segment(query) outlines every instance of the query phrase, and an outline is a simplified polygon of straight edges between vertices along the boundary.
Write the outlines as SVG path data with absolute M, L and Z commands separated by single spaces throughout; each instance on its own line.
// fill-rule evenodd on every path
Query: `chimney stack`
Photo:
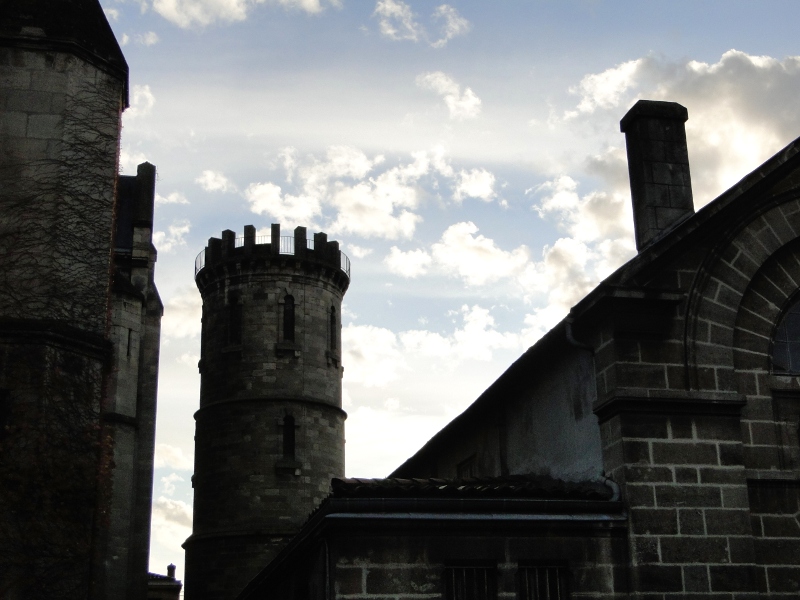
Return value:
M 174 579 L 175 578 L 176 566 L 173 564 L 169 564 L 167 568 L 167 576 Z
M 671 102 L 639 100 L 620 121 L 620 130 L 625 133 L 637 250 L 641 251 L 664 232 L 694 213 L 686 138 L 684 124 L 688 118 L 688 110 L 681 105 Z

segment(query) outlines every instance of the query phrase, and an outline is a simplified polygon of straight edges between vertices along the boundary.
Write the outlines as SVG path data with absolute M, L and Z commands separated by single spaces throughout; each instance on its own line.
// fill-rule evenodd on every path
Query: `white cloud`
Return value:
M 168 226 L 168 231 L 155 231 L 152 237 L 153 243 L 156 247 L 158 251 L 166 253 L 172 251 L 175 247 L 184 245 L 186 244 L 185 237 L 189 232 L 191 226 L 189 220 L 180 220 Z
M 184 353 L 179 357 L 175 360 L 179 363 L 196 369 L 200 360 L 200 356 L 196 354 L 187 352 L 188 353 Z
M 444 21 L 441 30 L 441 38 L 431 43 L 433 47 L 440 48 L 445 46 L 447 42 L 455 37 L 466 34 L 471 29 L 471 25 L 468 20 L 461 16 L 455 8 L 445 4 L 438 7 L 433 14 L 433 18 L 437 20 L 440 19 Z
M 680 102 L 689 109 L 689 120 L 686 125 L 696 208 L 702 206 L 723 190 L 734 184 L 746 173 L 755 168 L 779 148 L 792 140 L 794 133 L 800 129 L 800 113 L 786 108 L 793 105 L 800 90 L 800 56 L 791 56 L 780 60 L 767 56 L 753 56 L 737 50 L 728 50 L 714 64 L 690 60 L 668 61 L 651 55 L 621 64 L 600 73 L 587 75 L 572 91 L 580 97 L 577 108 L 564 114 L 568 118 L 604 119 L 613 124 L 638 98 Z
M 373 15 L 379 18 L 379 30 L 382 35 L 392 40 L 402 40 L 419 41 L 424 35 L 424 30 L 416 21 L 410 6 L 400 0 L 378 0 Z
M 130 107 L 124 112 L 125 120 L 128 121 L 150 114 L 156 102 L 155 96 L 148 85 L 134 85 L 132 89 Z
M 160 496 L 153 502 L 152 519 L 152 531 L 156 540 L 168 548 L 179 550 L 182 543 L 191 535 L 192 523 L 192 509 L 190 505 L 182 501 Z
M 468 285 L 484 285 L 501 279 L 520 275 L 529 263 L 530 255 L 528 248 L 523 245 L 510 252 L 498 248 L 492 240 L 482 235 L 475 235 L 479 229 L 473 222 L 461 222 L 450 226 L 443 234 L 440 241 L 432 245 L 432 256 L 437 265 L 445 271 L 460 276 Z
M 384 262 L 387 266 L 390 272 L 400 275 L 404 277 L 413 278 L 426 273 L 431 263 L 431 256 L 425 251 L 420 249 L 404 252 L 395 246 L 390 249 L 390 253 L 384 258 Z
M 453 38 L 465 34 L 472 28 L 468 20 L 461 16 L 455 8 L 446 4 L 441 5 L 435 9 L 431 17 L 433 21 L 440 22 L 440 37 L 433 41 L 429 41 L 429 36 L 426 28 L 418 22 L 417 18 L 409 5 L 401 0 L 377 0 L 373 16 L 378 18 L 378 28 L 382 36 L 394 41 L 410 41 L 414 42 L 427 41 L 433 48 L 442 48 Z
M 124 174 L 135 174 L 137 170 L 138 165 L 146 162 L 147 158 L 145 154 L 141 152 L 133 152 L 123 148 L 120 152 L 120 172 Z
M 181 448 L 162 443 L 157 443 L 155 447 L 155 458 L 154 466 L 157 468 L 167 468 L 179 470 L 191 470 L 194 468 L 193 461 L 193 457 L 185 455 Z
M 489 310 L 476 305 L 472 306 L 463 305 L 459 312 L 463 320 L 463 327 L 455 330 L 452 335 L 447 336 L 424 330 L 414 330 L 403 332 L 399 336 L 405 352 L 417 356 L 436 358 L 455 363 L 465 360 L 491 361 L 494 350 L 519 348 L 521 340 L 518 334 L 509 332 L 501 333 L 495 329 L 495 322 Z
M 456 120 L 462 120 L 474 118 L 480 114 L 481 106 L 481 99 L 469 88 L 465 88 L 463 94 L 459 84 L 451 77 L 440 71 L 423 73 L 417 76 L 416 83 L 419 87 L 433 91 L 442 97 L 449 111 L 450 118 Z
M 120 39 L 120 46 L 124 47 L 125 46 L 129 43 L 130 39 L 129 35 L 125 33 L 123 33 Z
M 598 108 L 613 108 L 618 106 L 625 92 L 634 86 L 635 78 L 643 62 L 642 58 L 623 63 L 600 73 L 587 75 L 581 81 L 579 85 L 570 89 L 571 94 L 581 94 L 581 100 L 577 107 L 577 111 L 584 113 L 592 113 Z
M 163 336 L 167 338 L 177 338 L 196 337 L 200 332 L 200 328 L 202 312 L 202 303 L 200 295 L 196 288 L 190 287 L 184 287 L 171 297 L 166 300 L 163 319 L 161 323 Z
M 287 194 L 282 195 L 280 186 L 268 182 L 250 184 L 243 194 L 250 204 L 251 211 L 257 214 L 268 215 L 274 218 L 279 222 L 289 228 L 299 225 L 305 226 L 310 225 L 314 217 L 320 214 L 321 210 L 319 201 L 314 197 L 302 195 L 296 196 Z
M 369 255 L 372 254 L 373 250 L 372 248 L 364 247 L 353 244 L 348 244 L 347 247 L 348 251 L 353 257 L 358 258 L 364 258 Z
M 163 196 L 157 193 L 156 192 L 155 200 L 156 204 L 189 204 L 188 200 L 182 193 L 175 191 L 177 192 L 172 192 L 166 196 Z
M 459 202 L 468 197 L 477 198 L 487 202 L 492 201 L 496 195 L 494 190 L 495 180 L 494 174 L 482 168 L 476 168 L 469 171 L 460 171 L 454 195 L 454 199 Z
M 396 335 L 388 329 L 367 325 L 363 326 L 350 324 L 342 329 L 343 362 L 346 366 L 344 377 L 344 382 L 361 384 L 367 387 L 385 387 L 390 383 L 398 379 L 400 370 L 405 369 L 405 361 L 399 349 Z
M 136 34 L 135 39 L 137 44 L 145 46 L 151 46 L 157 44 L 159 41 L 159 37 L 154 31 L 150 31 L 143 34 Z
M 210 192 L 214 192 L 218 191 L 225 192 L 231 192 L 236 191 L 236 186 L 221 172 L 210 170 L 204 170 L 201 175 L 196 178 L 195 182 L 201 185 L 204 190 Z
M 112 8 L 102 8 L 108 20 L 117 22 L 120 14 L 118 9 Z
M 316 14 L 322 12 L 327 5 L 341 7 L 341 0 L 153 0 L 153 8 L 161 16 L 182 28 L 204 27 L 218 21 L 231 23 L 245 20 L 249 12 L 254 6 L 267 3 L 289 9 L 300 10 L 310 14 Z
M 184 478 L 175 473 L 171 473 L 171 474 L 167 476 L 161 477 L 161 481 L 163 488 L 164 493 L 170 496 L 174 495 L 176 489 L 175 482 L 183 482 L 186 480 Z

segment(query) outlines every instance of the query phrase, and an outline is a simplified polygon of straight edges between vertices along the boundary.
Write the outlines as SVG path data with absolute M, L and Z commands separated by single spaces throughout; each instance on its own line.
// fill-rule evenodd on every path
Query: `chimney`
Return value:
M 174 579 L 175 578 L 176 566 L 173 564 L 169 564 L 167 568 L 167 576 Z
M 664 232 L 694 213 L 686 138 L 684 124 L 688 118 L 687 109 L 679 104 L 671 102 L 639 100 L 620 121 L 620 130 L 625 133 L 637 250 L 641 251 Z

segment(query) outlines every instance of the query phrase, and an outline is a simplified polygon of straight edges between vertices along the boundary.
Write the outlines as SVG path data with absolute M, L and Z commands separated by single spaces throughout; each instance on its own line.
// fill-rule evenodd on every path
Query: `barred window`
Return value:
M 533 566 L 521 566 L 518 571 L 517 587 L 519 600 L 566 600 L 568 596 L 566 581 L 567 569 L 562 565 L 535 565 Z
M 444 600 L 497 600 L 497 580 L 496 567 L 480 566 L 451 566 L 444 569 Z
M 775 373 L 800 373 L 800 302 L 796 302 L 784 316 L 776 330 L 772 346 L 772 366 Z

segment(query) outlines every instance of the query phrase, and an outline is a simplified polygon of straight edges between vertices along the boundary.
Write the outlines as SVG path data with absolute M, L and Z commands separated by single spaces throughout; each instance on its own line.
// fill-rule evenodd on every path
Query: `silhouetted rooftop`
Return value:
M 510 475 L 498 477 L 455 479 L 455 480 L 434 478 L 420 479 L 387 478 L 383 479 L 336 478 L 332 480 L 332 497 L 337 498 L 515 498 L 551 500 L 611 500 L 614 492 L 610 487 L 600 482 L 568 482 L 538 475 Z
M 0 12 L 0 46 L 42 48 L 73 53 L 121 79 L 125 87 L 125 103 L 127 107 L 128 66 L 98 0 L 3 0 Z

